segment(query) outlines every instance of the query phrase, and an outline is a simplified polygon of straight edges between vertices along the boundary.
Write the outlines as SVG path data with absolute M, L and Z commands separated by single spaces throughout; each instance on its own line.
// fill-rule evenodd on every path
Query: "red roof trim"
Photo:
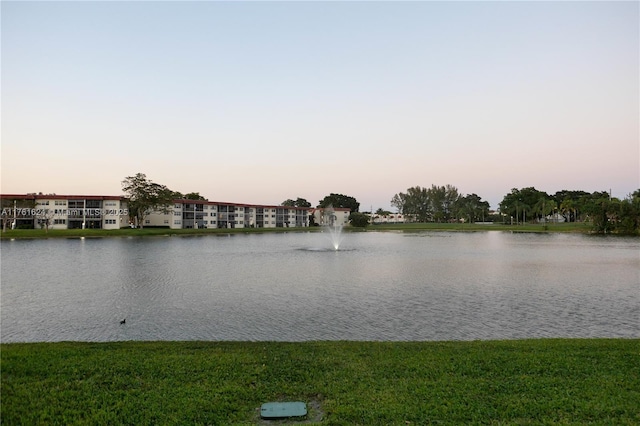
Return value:
M 71 200 L 126 200 L 126 198 L 122 196 L 96 195 L 69 195 L 47 194 L 0 194 L 0 198 L 5 199 L 29 199 L 33 200 L 44 199 L 54 200 L 58 199 Z
M 251 208 L 269 208 L 282 209 L 305 210 L 309 210 L 309 208 L 303 207 L 294 207 L 278 205 L 265 205 L 257 204 L 239 203 L 227 202 L 211 201 L 197 200 L 179 199 L 172 201 L 177 204 L 193 204 L 212 205 L 229 206 Z

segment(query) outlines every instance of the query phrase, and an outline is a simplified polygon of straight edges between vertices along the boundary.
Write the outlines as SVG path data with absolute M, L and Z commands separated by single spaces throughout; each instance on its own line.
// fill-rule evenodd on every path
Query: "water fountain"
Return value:
M 337 218 L 335 214 L 332 206 L 329 206 L 324 209 L 322 216 L 322 225 L 324 229 L 323 232 L 326 232 L 330 239 L 334 250 L 338 251 L 343 237 L 342 233 L 342 229 L 343 225 L 337 222 Z

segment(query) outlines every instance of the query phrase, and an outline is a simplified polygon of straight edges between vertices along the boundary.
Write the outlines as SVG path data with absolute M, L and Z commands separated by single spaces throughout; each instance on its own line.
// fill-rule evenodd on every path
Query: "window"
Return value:
M 215 217 L 216 215 L 216 213 L 215 212 L 211 212 L 210 215 L 210 216 Z
M 115 219 L 106 219 L 105 222 L 105 224 L 115 224 L 117 223 Z
M 164 224 L 169 224 L 169 220 L 164 220 Z
M 181 223 L 181 221 L 179 220 L 174 220 L 174 225 L 180 225 Z
M 148 219 L 146 219 L 145 222 L 145 224 L 150 224 L 150 220 Z
M 54 219 L 54 224 L 57 225 L 64 224 L 62 225 L 66 224 L 66 219 Z

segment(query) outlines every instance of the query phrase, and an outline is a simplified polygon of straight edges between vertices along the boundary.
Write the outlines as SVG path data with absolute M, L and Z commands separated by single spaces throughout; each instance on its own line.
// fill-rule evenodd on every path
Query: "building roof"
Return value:
M 0 199 L 34 200 L 40 200 L 44 199 L 49 200 L 120 200 L 127 200 L 127 197 L 123 196 L 97 195 L 74 195 L 29 193 L 27 194 L 0 194 Z M 242 203 L 225 202 L 202 200 L 176 199 L 172 203 L 187 204 L 220 205 L 255 208 L 280 208 L 306 211 L 310 209 L 303 207 L 299 207 L 276 205 L 266 205 Z
M 0 198 L 5 199 L 29 199 L 36 200 L 41 199 L 54 200 L 58 199 L 71 200 L 125 200 L 126 198 L 122 196 L 98 195 L 67 195 L 32 193 L 26 194 L 0 194 Z

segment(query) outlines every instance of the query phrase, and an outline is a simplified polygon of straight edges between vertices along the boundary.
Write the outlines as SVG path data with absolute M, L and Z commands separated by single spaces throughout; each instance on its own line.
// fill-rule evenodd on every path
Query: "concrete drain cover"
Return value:
M 307 408 L 305 402 L 271 402 L 262 404 L 261 409 L 261 417 L 265 419 L 272 419 L 294 417 L 299 417 L 307 415 Z

